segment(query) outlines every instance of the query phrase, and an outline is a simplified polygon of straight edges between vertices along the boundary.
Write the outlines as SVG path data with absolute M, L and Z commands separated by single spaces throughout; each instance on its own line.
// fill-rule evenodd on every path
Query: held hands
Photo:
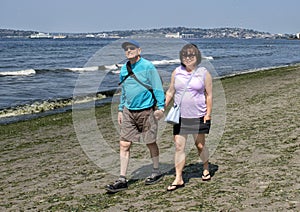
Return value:
M 164 111 L 162 110 L 155 110 L 154 113 L 154 117 L 158 120 L 160 120 L 164 115 Z
M 160 120 L 164 115 L 164 111 L 162 110 L 155 110 L 154 113 L 154 117 L 158 120 Z M 123 114 L 123 113 L 119 111 L 118 114 L 118 124 L 120 125 L 122 124 Z

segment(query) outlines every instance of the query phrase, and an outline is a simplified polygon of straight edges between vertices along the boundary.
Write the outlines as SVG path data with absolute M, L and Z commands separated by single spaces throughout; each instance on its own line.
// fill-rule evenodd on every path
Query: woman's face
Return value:
M 191 49 L 187 49 L 187 51 L 183 52 L 182 55 L 182 62 L 186 67 L 191 68 L 193 69 L 196 65 L 197 60 L 195 51 L 194 50 L 190 48 Z

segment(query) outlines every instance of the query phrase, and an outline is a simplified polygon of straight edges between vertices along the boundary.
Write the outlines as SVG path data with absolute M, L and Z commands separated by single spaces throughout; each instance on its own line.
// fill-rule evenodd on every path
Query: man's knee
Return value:
M 125 141 L 120 141 L 120 150 L 125 151 L 129 151 L 129 150 L 131 146 L 131 142 Z

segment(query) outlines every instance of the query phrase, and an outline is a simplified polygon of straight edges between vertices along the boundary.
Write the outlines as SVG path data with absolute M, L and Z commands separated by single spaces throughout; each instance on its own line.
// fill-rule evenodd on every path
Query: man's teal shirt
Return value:
M 130 110 L 140 110 L 149 108 L 154 105 L 154 100 L 150 91 L 130 76 L 122 84 L 122 93 L 120 98 L 119 111 L 122 111 L 124 107 Z M 164 103 L 165 99 L 164 92 L 162 85 L 161 79 L 154 65 L 149 61 L 143 58 L 139 58 L 141 59 L 131 66 L 133 72 L 138 79 L 145 84 L 149 86 L 153 89 L 157 102 L 156 106 L 160 109 L 164 109 Z M 128 74 L 126 66 L 126 62 L 122 67 L 120 73 L 120 83 Z

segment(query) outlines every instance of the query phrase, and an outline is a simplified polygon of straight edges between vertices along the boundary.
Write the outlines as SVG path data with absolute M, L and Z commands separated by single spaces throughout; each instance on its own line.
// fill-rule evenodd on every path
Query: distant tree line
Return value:
M 37 33 L 39 32 L 36 31 L 27 31 L 21 30 L 5 29 L 0 29 L 0 37 L 26 37 L 32 34 Z
M 251 29 L 235 28 L 220 28 L 204 29 L 198 28 L 176 27 L 165 27 L 167 28 L 151 29 L 129 30 L 120 30 L 110 31 L 94 32 L 97 33 L 102 33 L 113 34 L 117 35 L 121 37 L 126 37 L 134 35 L 147 33 L 152 34 L 160 34 L 162 35 L 170 33 L 175 33 L 179 32 L 181 34 L 193 34 L 195 38 L 200 38 L 213 37 L 218 38 L 225 37 L 229 37 L 234 34 L 236 38 L 237 37 L 243 38 L 248 35 L 253 35 L 253 37 L 261 35 L 277 38 L 283 37 L 288 38 L 295 38 L 296 35 L 288 34 L 283 35 L 285 36 L 279 35 L 274 35 L 270 33 L 266 32 L 262 32 Z M 26 37 L 39 32 L 35 31 L 15 30 L 11 29 L 0 29 L 0 37 Z M 84 37 L 87 33 L 64 33 L 69 35 L 70 37 L 78 35 L 77 37 Z

